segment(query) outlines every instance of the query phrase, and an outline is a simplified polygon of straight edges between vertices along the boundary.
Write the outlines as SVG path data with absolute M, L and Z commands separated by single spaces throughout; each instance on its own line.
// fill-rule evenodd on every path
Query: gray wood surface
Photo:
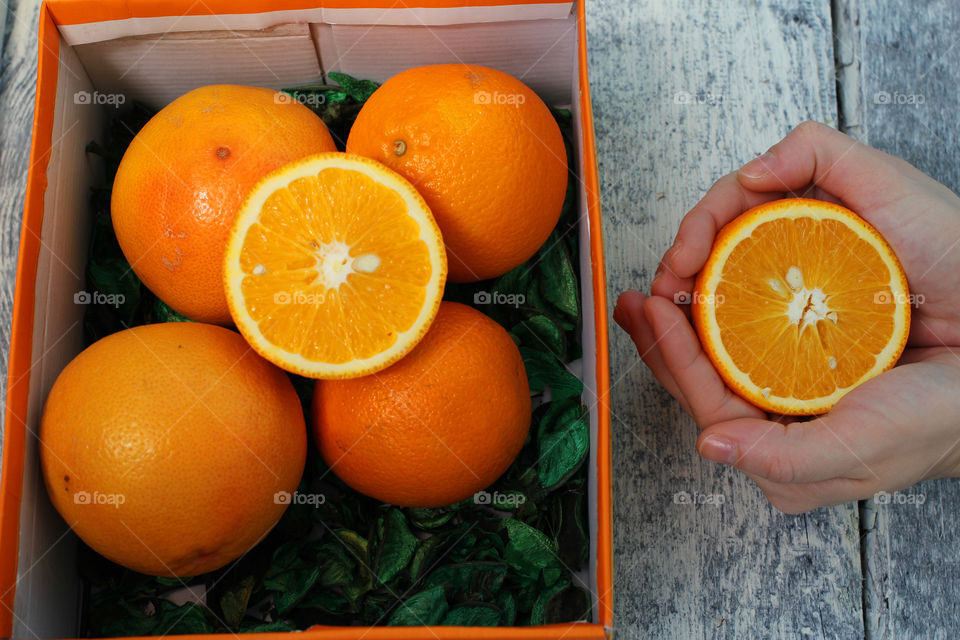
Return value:
M 805 118 L 835 123 L 836 105 L 830 5 L 828 1 L 739 3 L 696 1 L 677 3 L 642 1 L 588 4 L 591 84 L 598 142 L 610 300 L 627 288 L 648 289 L 660 257 L 671 241 L 681 218 L 715 180 L 769 147 Z M 701 460 L 695 450 L 696 427 L 639 362 L 633 343 L 614 325 L 611 350 L 613 387 L 615 596 L 616 627 L 620 638 L 855 638 L 863 636 L 857 506 L 847 505 L 802 516 L 784 516 L 769 505 L 753 483 L 739 473 Z M 724 504 L 675 504 L 677 492 L 714 496 Z
M 854 69 L 860 89 L 854 130 L 864 142 L 905 159 L 956 191 L 960 191 L 960 158 L 956 152 L 960 143 L 958 89 L 960 78 L 960 5 L 954 0 L 936 0 L 920 3 L 895 3 L 882 0 L 861 0 L 844 3 L 844 7 L 860 28 L 849 33 L 853 48 L 860 51 L 861 65 Z M 957 525 L 960 502 L 960 482 L 954 479 L 922 483 L 902 493 L 914 500 L 887 504 L 865 503 L 862 514 L 866 632 L 869 638 L 888 640 L 903 638 L 960 638 L 960 615 L 956 612 L 960 594 L 960 536 Z
M 699 0 L 671 4 L 660 0 L 588 0 L 591 76 L 598 141 L 611 304 L 624 288 L 648 288 L 657 262 L 672 238 L 681 217 L 715 179 L 760 152 L 806 117 L 838 125 L 871 144 L 901 156 L 956 190 L 960 190 L 960 166 L 956 160 L 960 34 L 960 8 L 954 0 L 921 3 L 878 0 L 757 0 L 747 3 Z M 701 461 L 694 451 L 696 428 L 642 366 L 630 341 L 614 325 L 611 346 L 614 415 L 615 617 L 617 638 L 960 638 L 960 573 L 957 481 L 926 482 L 908 492 L 925 495 L 924 505 L 848 505 L 797 517 L 776 513 L 751 483 L 735 472 Z M 0 2 L 0 124 L 0 357 L 5 365 L 33 106 L 39 0 Z M 924 104 L 897 105 L 895 94 L 923 96 Z M 710 504 L 677 504 L 674 496 L 683 493 Z M 890 104 L 879 104 L 880 92 L 890 93 Z
M 36 0 L 11 0 L 9 5 L 0 0 L 0 25 L 6 23 L 5 35 L 0 58 L 0 357 L 3 363 L 3 375 L 0 397 L 6 397 L 6 369 L 9 351 L 10 326 L 21 221 L 28 166 L 34 103 L 37 60 L 37 29 L 40 3 Z M 0 445 L 3 439 L 0 430 Z

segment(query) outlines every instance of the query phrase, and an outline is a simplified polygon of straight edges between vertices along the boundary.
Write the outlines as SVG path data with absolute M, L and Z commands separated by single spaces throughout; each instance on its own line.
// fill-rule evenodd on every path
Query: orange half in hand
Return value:
M 314 378 L 350 378 L 369 374 L 387 367 L 411 350 L 426 332 L 438 310 L 446 276 L 446 258 L 441 234 L 425 201 L 408 181 L 379 163 L 356 155 L 332 152 L 319 154 L 288 164 L 267 176 L 253 189 L 235 219 L 227 245 L 224 274 L 228 306 L 237 327 L 257 353 L 286 370 Z
M 725 226 L 718 235 L 707 262 L 697 278 L 692 316 L 704 350 L 728 386 L 741 396 L 766 411 L 794 416 L 826 413 L 845 393 L 896 364 L 905 346 L 911 321 L 907 279 L 893 249 L 871 225 L 845 207 L 817 200 L 795 198 L 770 202 L 749 210 Z

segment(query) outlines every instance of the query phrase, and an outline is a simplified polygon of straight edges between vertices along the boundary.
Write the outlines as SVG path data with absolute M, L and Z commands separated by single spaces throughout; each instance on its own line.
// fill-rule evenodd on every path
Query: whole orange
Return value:
M 510 466 L 524 444 L 530 425 L 531 399 L 524 365 L 516 345 L 502 327 L 477 310 L 457 303 L 443 302 L 429 331 L 419 344 L 400 361 L 373 375 L 351 379 L 318 381 L 313 400 L 314 433 L 322 456 L 331 469 L 353 489 L 377 499 L 400 506 L 437 507 L 460 501 L 490 485 Z
M 66 366 L 53 385 L 43 411 L 40 432 L 42 470 L 52 504 L 82 540 L 106 558 L 136 571 L 159 576 L 190 576 L 214 570 L 241 556 L 269 532 L 283 513 L 300 480 L 305 463 L 306 429 L 300 401 L 287 375 L 255 354 L 239 334 L 218 326 L 194 323 L 170 323 L 140 326 L 113 334 L 91 345 Z
M 391 77 L 366 101 L 351 129 L 346 150 L 378 160 L 412 181 L 429 205 L 441 229 L 448 252 L 448 278 L 454 282 L 475 281 L 500 275 L 528 260 L 545 241 L 559 219 L 567 186 L 567 160 L 562 134 L 548 107 L 532 90 L 516 78 L 495 69 L 476 65 L 448 64 L 413 68 Z
M 123 253 L 145 285 L 172 308 L 194 320 L 228 325 L 231 320 L 223 287 L 222 264 L 229 228 L 247 193 L 263 176 L 287 163 L 314 153 L 336 150 L 325 123 L 309 109 L 278 92 L 266 88 L 228 85 L 213 85 L 192 90 L 165 106 L 138 132 L 122 158 L 114 181 L 111 206 L 113 225 Z

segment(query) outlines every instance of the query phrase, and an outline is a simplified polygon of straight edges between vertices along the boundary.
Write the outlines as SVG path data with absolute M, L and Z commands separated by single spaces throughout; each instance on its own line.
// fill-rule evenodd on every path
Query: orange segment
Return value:
M 911 317 L 906 277 L 893 250 L 873 227 L 845 207 L 815 200 L 796 198 L 766 203 L 748 211 L 723 227 L 697 280 L 692 316 L 703 348 L 728 386 L 766 411 L 795 415 L 825 413 L 848 391 L 893 366 L 905 347 Z
M 381 370 L 412 349 L 426 331 L 437 312 L 446 276 L 446 263 L 441 234 L 427 206 L 414 188 L 402 177 L 372 160 L 344 153 L 322 153 L 285 166 L 265 178 L 248 196 L 231 231 L 225 262 L 225 281 L 230 311 L 239 330 L 261 355 L 287 370 L 315 378 L 349 378 Z

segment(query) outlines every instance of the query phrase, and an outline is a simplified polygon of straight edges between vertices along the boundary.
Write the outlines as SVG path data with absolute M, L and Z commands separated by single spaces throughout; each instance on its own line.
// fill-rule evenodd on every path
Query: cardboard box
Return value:
M 89 237 L 88 188 L 97 181 L 97 168 L 83 147 L 99 135 L 121 101 L 140 100 L 157 109 L 191 88 L 216 82 L 281 87 L 323 80 L 329 70 L 380 81 L 403 69 L 424 64 L 459 61 L 496 67 L 521 78 L 553 106 L 568 106 L 574 114 L 576 167 L 579 177 L 585 402 L 590 409 L 591 445 L 589 478 L 590 564 L 585 580 L 593 597 L 593 622 L 521 628 L 313 628 L 303 633 L 303 638 L 604 638 L 612 629 L 612 577 L 607 322 L 598 184 L 588 86 L 583 2 L 556 0 L 421 0 L 411 7 L 397 0 L 284 0 L 271 4 L 257 0 L 47 0 L 41 12 L 37 90 L 31 159 L 18 265 L 8 378 L 0 501 L 0 637 L 74 637 L 78 632 L 81 587 L 75 561 L 77 540 L 49 503 L 40 473 L 37 434 L 42 404 L 59 371 L 82 349 L 82 305 L 74 304 L 73 294 L 84 289 L 86 255 Z

